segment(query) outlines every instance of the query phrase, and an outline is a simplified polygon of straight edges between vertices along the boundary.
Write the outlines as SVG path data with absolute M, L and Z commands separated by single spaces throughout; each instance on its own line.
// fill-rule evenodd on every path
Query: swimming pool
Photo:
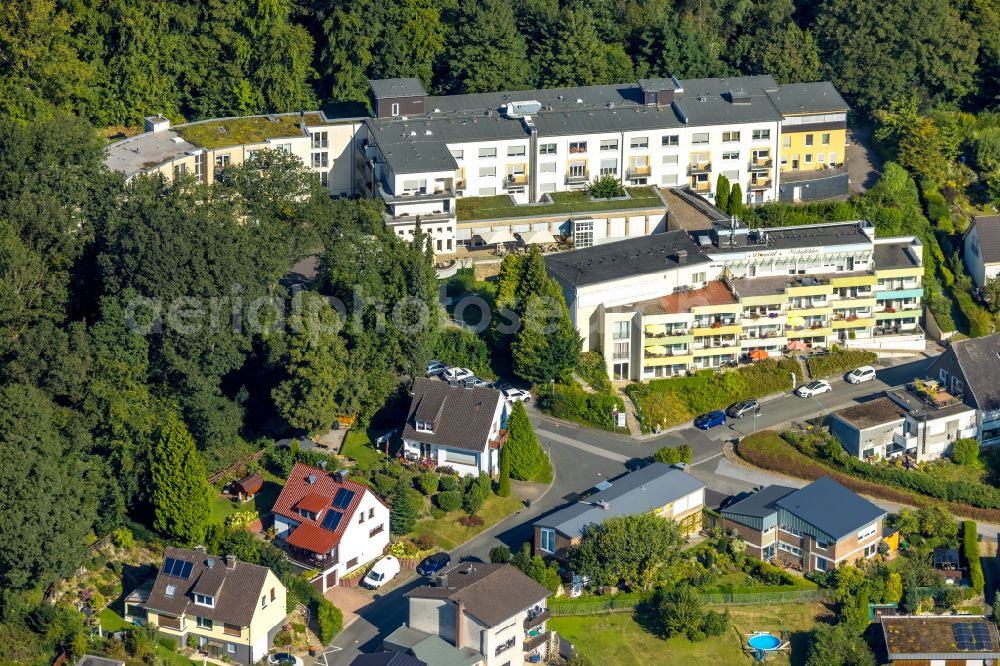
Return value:
M 777 636 L 767 633 L 762 633 L 751 636 L 748 640 L 748 645 L 752 648 L 767 651 L 775 650 L 779 648 L 781 644 L 781 640 Z

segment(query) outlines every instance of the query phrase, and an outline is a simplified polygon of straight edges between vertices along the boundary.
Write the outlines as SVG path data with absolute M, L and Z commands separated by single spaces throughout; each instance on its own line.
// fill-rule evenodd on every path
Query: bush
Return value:
M 437 506 L 432 506 L 430 510 L 430 514 L 432 519 L 437 520 L 444 518 L 447 514 L 447 512 Z
M 511 562 L 511 551 L 507 546 L 503 545 L 491 548 L 489 555 L 490 562 L 496 564 L 505 564 Z
M 415 542 L 418 548 L 422 551 L 426 551 L 434 548 L 436 544 L 433 536 L 429 534 L 422 534 L 415 539 Z
M 439 482 L 439 478 L 437 474 L 432 471 L 428 470 L 421 473 L 417 478 L 417 484 L 424 495 L 431 495 L 438 490 Z
M 333 639 L 342 629 L 343 617 L 341 610 L 329 601 L 324 599 L 319 605 L 317 616 L 318 636 L 324 645 L 329 644 Z
M 976 465 L 979 460 L 979 444 L 977 440 L 972 438 L 964 438 L 955 441 L 953 445 L 952 456 L 953 460 L 956 464 L 969 466 Z
M 984 576 L 979 555 L 978 535 L 976 521 L 967 520 L 962 522 L 962 556 L 968 568 L 971 586 L 977 594 L 982 594 L 984 590 Z
M 490 357 L 488 348 L 484 339 L 470 330 L 453 327 L 447 327 L 440 330 L 436 338 L 432 353 L 433 357 L 453 366 L 470 368 L 478 377 L 489 380 L 494 377 L 490 364 Z M 475 311 L 475 308 L 469 308 L 469 312 Z
M 824 378 L 842 374 L 860 366 L 876 364 L 878 358 L 877 353 L 855 350 L 838 350 L 825 354 L 809 355 L 807 362 L 810 375 L 814 378 Z
M 470 514 L 475 514 L 482 508 L 488 496 L 480 483 L 473 483 L 462 497 L 462 506 L 465 511 Z
M 462 507 L 463 503 L 462 495 L 455 491 L 440 492 L 436 497 L 437 506 L 442 510 L 446 512 L 454 511 Z
M 681 463 L 690 464 L 692 455 L 690 447 L 685 444 L 676 448 L 668 447 L 663 447 L 656 452 L 653 457 L 655 462 L 670 464 L 674 464 Z
M 620 197 L 624 197 L 626 193 L 624 187 L 617 177 L 611 174 L 607 174 L 596 178 L 587 187 L 588 194 L 595 199 L 604 199 Z
M 124 526 L 116 529 L 113 533 L 112 540 L 115 546 L 124 549 L 131 549 L 135 544 L 134 536 L 131 530 Z
M 481 526 L 485 524 L 484 518 L 476 515 L 468 515 L 462 517 L 458 520 L 459 524 L 466 527 L 470 527 Z
M 439 478 L 439 489 L 442 491 L 455 491 L 458 485 L 457 477 L 451 474 L 445 474 Z
M 579 358 L 577 370 L 578 374 L 593 387 L 596 391 L 610 391 L 612 387 L 608 374 L 605 359 L 600 353 L 591 351 L 581 353 Z

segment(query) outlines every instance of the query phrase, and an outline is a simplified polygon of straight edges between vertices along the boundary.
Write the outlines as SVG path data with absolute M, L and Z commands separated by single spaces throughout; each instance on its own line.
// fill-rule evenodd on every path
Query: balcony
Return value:
M 651 171 L 650 166 L 646 165 L 642 166 L 630 166 L 627 170 L 627 176 L 629 179 L 649 177 Z
M 525 637 L 523 645 L 523 651 L 528 652 L 532 651 L 541 646 L 547 643 L 551 636 L 551 632 L 547 631 L 538 633 L 532 637 L 531 632 Z
M 752 159 L 749 163 L 749 170 L 754 171 L 764 170 L 770 168 L 773 164 L 773 159 L 769 158 L 762 158 Z
M 407 213 L 396 214 L 384 213 L 384 221 L 388 226 L 414 224 L 418 221 L 422 223 L 445 221 L 450 221 L 454 219 L 454 213 L 450 212 L 437 211 L 432 213 L 411 214 Z
M 694 192 L 701 193 L 707 193 L 710 191 L 711 187 L 710 183 L 706 181 L 707 182 L 702 182 L 692 183 L 691 187 Z
M 524 187 L 527 183 L 528 179 L 526 174 L 509 174 L 504 178 L 503 185 L 504 189 L 508 189 Z
M 766 190 L 771 188 L 773 184 L 771 180 L 767 179 L 768 180 L 758 180 L 754 181 L 749 184 L 749 191 L 761 191 Z
M 524 627 L 525 631 L 528 631 L 535 627 L 539 626 L 551 618 L 552 615 L 550 610 L 546 608 L 542 609 L 537 607 L 528 611 L 528 616 L 524 622 Z
M 454 191 L 448 187 L 433 191 L 426 190 L 397 194 L 388 193 L 385 189 L 383 184 L 380 181 L 377 185 L 377 191 L 378 195 L 386 204 L 411 203 L 425 201 L 434 201 L 455 198 Z
M 565 182 L 568 184 L 578 184 L 585 183 L 589 181 L 589 172 L 584 171 L 584 172 L 576 174 L 569 173 L 566 177 Z
M 689 166 L 689 174 L 700 174 L 707 173 L 711 172 L 711 162 L 701 162 L 699 163 L 691 163 Z

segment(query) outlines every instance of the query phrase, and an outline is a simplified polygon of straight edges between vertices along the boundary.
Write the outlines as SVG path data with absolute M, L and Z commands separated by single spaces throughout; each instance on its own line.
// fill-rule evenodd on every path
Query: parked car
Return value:
M 829 382 L 825 380 L 816 380 L 800 386 L 794 393 L 800 397 L 810 397 L 827 392 L 831 392 L 832 388 Z
M 531 400 L 531 396 L 530 392 L 522 389 L 512 388 L 507 389 L 502 391 L 502 393 L 507 402 L 528 402 Z
M 463 380 L 466 385 L 470 385 L 475 388 L 486 387 L 488 386 L 488 382 L 476 376 L 471 376 Z
M 697 417 L 694 421 L 695 428 L 706 430 L 718 425 L 724 425 L 726 422 L 726 416 L 724 412 L 720 410 L 716 410 Z
M 400 565 L 398 560 L 394 556 L 388 555 L 377 561 L 365 576 L 361 583 L 365 587 L 372 589 L 378 589 L 397 575 L 400 570 Z
M 442 372 L 440 376 L 445 380 L 450 382 L 453 381 L 461 381 L 474 376 L 473 372 L 466 368 L 461 368 L 453 367 Z
M 269 664 L 285 666 L 304 666 L 303 660 L 299 657 L 287 652 L 280 652 L 269 655 L 267 660 Z
M 846 377 L 846 381 L 852 384 L 857 384 L 874 379 L 876 376 L 876 370 L 871 366 L 861 366 L 848 373 Z
M 735 418 L 742 418 L 748 414 L 760 414 L 761 409 L 759 401 L 752 399 L 750 400 L 740 401 L 730 406 L 726 411 L 727 416 Z
M 512 388 L 512 384 L 498 380 L 491 385 L 491 388 L 503 392 L 508 389 Z
M 448 365 L 438 361 L 431 361 L 427 366 L 426 375 L 427 377 L 439 375 L 449 369 Z
M 417 566 L 416 571 L 419 575 L 426 576 L 431 576 L 449 565 L 451 561 L 450 554 L 443 552 L 438 552 L 427 557 Z

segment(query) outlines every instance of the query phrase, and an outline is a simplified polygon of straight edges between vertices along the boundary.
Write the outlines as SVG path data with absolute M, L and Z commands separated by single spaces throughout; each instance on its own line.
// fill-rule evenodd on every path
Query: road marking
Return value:
M 632 458 L 608 451 L 599 447 L 583 443 L 565 436 L 549 431 L 540 429 L 535 432 L 540 437 L 546 437 L 550 439 L 578 449 L 586 451 L 602 457 L 622 463 L 626 463 Z
M 707 462 L 724 455 L 724 452 L 720 452 L 706 458 L 693 462 L 688 465 L 689 467 L 698 465 Z

